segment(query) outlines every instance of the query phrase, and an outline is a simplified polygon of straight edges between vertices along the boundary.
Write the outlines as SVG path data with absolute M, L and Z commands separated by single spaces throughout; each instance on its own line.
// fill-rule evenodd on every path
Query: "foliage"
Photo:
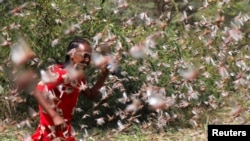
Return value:
M 125 123 L 129 122 L 130 117 L 137 116 L 141 123 L 146 122 L 152 123 L 156 129 L 165 130 L 168 124 L 183 127 L 196 127 L 204 123 L 206 119 L 202 113 L 208 110 L 217 110 L 224 103 L 226 98 L 232 95 L 238 95 L 249 91 L 249 40 L 249 26 L 250 20 L 247 0 L 226 2 L 212 0 L 207 2 L 190 0 L 186 3 L 182 1 L 170 1 L 156 0 L 152 2 L 147 0 L 131 1 L 116 1 L 94 0 L 80 1 L 58 0 L 48 1 L 36 0 L 35 2 L 29 1 L 1 1 L 0 6 L 0 15 L 2 19 L 0 23 L 1 32 L 0 37 L 1 49 L 0 47 L 1 66 L 0 79 L 2 87 L 0 98 L 0 114 L 2 121 L 6 118 L 19 116 L 19 121 L 27 116 L 26 108 L 30 106 L 36 109 L 33 99 L 26 90 L 15 93 L 14 79 L 11 73 L 17 67 L 11 62 L 10 55 L 11 45 L 4 46 L 5 41 L 16 43 L 23 36 L 37 56 L 36 60 L 27 63 L 22 67 L 34 69 L 37 73 L 48 65 L 57 61 L 64 61 L 65 48 L 73 36 L 82 36 L 87 38 L 102 51 L 106 52 L 101 45 L 105 45 L 110 53 L 119 56 L 121 67 L 121 74 L 117 76 L 110 76 L 106 83 L 106 91 L 111 93 L 109 100 L 100 102 L 101 96 L 95 101 L 96 107 L 84 97 L 80 97 L 78 105 L 84 112 L 76 113 L 75 120 L 80 122 L 74 123 L 77 128 L 81 124 L 87 124 L 92 127 L 105 128 L 96 124 L 94 119 L 111 115 L 120 110 L 124 110 L 129 104 L 133 103 L 133 98 L 140 99 L 144 108 L 137 110 L 135 115 L 129 113 L 125 119 L 118 116 L 111 122 L 105 124 L 107 128 L 116 127 L 119 120 Z M 163 96 L 167 98 L 169 107 L 165 109 L 150 109 L 146 93 L 153 87 L 159 89 L 164 88 Z M 142 58 L 135 58 L 130 54 L 131 49 L 142 44 L 150 49 Z M 98 68 L 90 68 L 86 73 L 93 76 L 89 80 L 90 85 L 96 81 Z M 118 100 L 128 95 L 129 101 L 122 103 Z M 83 114 L 93 115 L 89 118 L 82 120 Z M 103 107 L 102 103 L 108 103 L 110 107 Z M 94 116 L 93 112 L 98 110 L 101 113 Z M 94 38 L 101 32 L 101 36 L 98 40 Z M 13 99 L 13 95 L 17 96 L 20 100 Z M 18 115 L 23 112 L 23 116 Z

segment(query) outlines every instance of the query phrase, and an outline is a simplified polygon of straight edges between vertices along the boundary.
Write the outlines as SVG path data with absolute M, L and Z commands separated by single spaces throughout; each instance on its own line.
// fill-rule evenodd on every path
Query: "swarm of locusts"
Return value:
M 248 92 L 250 85 L 249 61 L 250 57 L 249 53 L 250 43 L 247 41 L 249 37 L 249 30 L 244 30 L 250 23 L 250 14 L 238 11 L 234 17 L 228 17 L 223 8 L 232 6 L 230 0 L 213 1 L 206 0 L 200 5 L 196 5 L 188 0 L 183 0 L 184 8 L 177 10 L 177 7 L 174 14 L 171 8 L 173 2 L 169 0 L 164 0 L 162 4 L 164 8 L 158 16 L 152 16 L 145 10 L 134 13 L 132 17 L 120 17 L 122 20 L 119 25 L 123 31 L 130 30 L 133 26 L 135 30 L 122 35 L 114 31 L 111 26 L 94 34 L 89 40 L 92 42 L 92 47 L 95 53 L 92 58 L 92 63 L 97 64 L 101 61 L 103 57 L 112 56 L 115 61 L 119 61 L 120 65 L 119 75 L 110 75 L 105 84 L 100 90 L 100 98 L 92 103 L 92 107 L 88 107 L 88 111 L 80 105 L 76 110 L 77 113 L 82 113 L 82 120 L 92 120 L 97 127 L 104 127 L 112 123 L 117 124 L 111 132 L 124 132 L 128 130 L 131 125 L 135 124 L 144 129 L 150 128 L 160 130 L 167 128 L 168 124 L 186 118 L 186 112 L 189 115 L 188 122 L 193 128 L 198 128 L 203 124 L 198 121 L 207 111 L 218 109 L 221 105 L 217 98 L 229 97 L 239 90 L 244 90 Z M 8 78 L 11 78 L 12 83 L 5 95 L 5 99 L 16 105 L 27 102 L 27 99 L 22 96 L 23 91 L 29 92 L 31 97 L 37 81 L 52 82 L 56 78 L 51 73 L 40 66 L 45 62 L 50 62 L 52 58 L 47 58 L 47 60 L 42 60 L 39 53 L 32 46 L 33 44 L 27 40 L 27 35 L 18 34 L 15 38 L 10 36 L 9 32 L 21 30 L 24 25 L 15 22 L 1 27 L 0 42 L 1 48 L 8 48 L 9 52 L 8 57 L 3 60 L 0 68 L 2 73 L 8 71 Z M 54 38 L 48 45 L 52 48 L 59 48 L 59 46 L 67 46 L 61 44 L 64 36 L 70 37 L 84 32 L 83 25 L 89 24 L 103 8 L 96 6 L 87 13 L 74 12 L 75 22 L 69 25 L 59 18 L 54 20 L 56 24 L 67 25 L 62 29 L 61 34 Z M 9 17 L 26 18 L 34 8 L 39 4 L 35 2 L 27 2 L 9 10 L 7 13 Z M 113 0 L 111 10 L 113 16 L 123 16 L 123 13 L 127 12 L 132 5 L 127 0 Z M 34 118 L 38 118 L 38 114 L 32 105 L 27 110 L 30 116 L 23 120 L 15 123 L 18 128 L 27 127 L 31 127 Z M 237 103 L 235 100 L 231 99 L 231 112 L 228 114 L 234 118 L 239 118 L 243 124 L 245 120 L 241 115 L 244 110 L 241 103 Z M 206 17 L 206 15 L 200 14 L 197 19 L 192 18 L 194 14 L 209 9 L 213 5 L 217 5 L 217 11 L 216 15 Z M 79 125 L 80 129 L 75 131 L 75 134 L 84 133 L 83 138 L 87 138 L 91 135 L 88 133 L 89 125 L 85 123 Z M 62 9 L 59 4 L 50 1 L 50 8 L 60 13 Z M 176 26 L 181 26 L 182 31 L 170 31 L 173 20 Z M 74 68 L 69 67 L 72 77 L 80 72 Z M 131 90 L 128 86 L 134 83 L 137 89 Z M 211 84 L 216 91 L 210 90 Z M 131 74 L 130 68 L 135 68 Z M 108 22 L 108 18 L 102 20 Z M 85 5 L 81 3 L 79 7 Z M 138 30 L 141 26 L 143 30 Z M 227 89 L 230 84 L 231 89 Z M 106 115 L 105 111 L 110 111 Z M 186 108 L 190 110 L 185 112 Z M 192 37 L 196 37 L 194 41 Z M 113 105 L 115 103 L 120 106 Z M 179 12 L 177 17 L 176 12 Z

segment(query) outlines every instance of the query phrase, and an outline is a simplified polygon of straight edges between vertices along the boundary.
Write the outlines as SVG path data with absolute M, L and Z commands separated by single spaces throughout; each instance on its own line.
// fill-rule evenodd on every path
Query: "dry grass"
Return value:
M 216 110 L 212 111 L 208 111 L 204 113 L 205 120 L 201 123 L 199 123 L 199 126 L 194 128 L 170 127 L 167 130 L 167 132 L 163 131 L 156 132 L 149 128 L 147 129 L 143 129 L 137 126 L 133 126 L 126 131 L 120 133 L 110 130 L 103 130 L 98 128 L 92 129 L 89 132 L 87 139 L 89 141 L 108 141 L 106 140 L 113 141 L 117 140 L 122 141 L 146 141 L 150 140 L 161 141 L 207 141 L 207 125 L 210 124 L 250 124 L 250 115 L 249 110 L 250 102 L 245 94 L 238 95 L 234 94 L 224 99 L 225 102 Z M 11 124 L 6 124 L 2 121 L 0 125 L 0 138 L 5 141 L 13 141 L 22 140 L 23 137 L 31 134 L 34 129 L 30 128 L 17 128 L 15 123 Z M 78 139 L 83 138 L 84 131 L 78 131 Z M 232 103 L 237 103 L 237 107 Z

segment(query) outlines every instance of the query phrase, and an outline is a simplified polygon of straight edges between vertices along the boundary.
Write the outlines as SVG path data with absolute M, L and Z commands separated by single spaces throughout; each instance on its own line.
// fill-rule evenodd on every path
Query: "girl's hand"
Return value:
M 110 56 L 93 55 L 94 65 L 99 68 L 100 68 L 101 72 L 102 75 L 104 76 L 108 75 L 109 71 L 109 69 L 107 67 L 113 58 Z
M 55 115 L 52 119 L 56 128 L 56 130 L 63 131 L 64 131 L 65 127 L 66 129 L 66 124 L 64 120 L 61 116 L 57 115 Z
M 101 71 L 101 75 L 103 76 L 107 76 L 109 73 L 109 71 L 107 67 L 108 63 L 104 62 L 104 63 L 99 66 L 99 67 Z

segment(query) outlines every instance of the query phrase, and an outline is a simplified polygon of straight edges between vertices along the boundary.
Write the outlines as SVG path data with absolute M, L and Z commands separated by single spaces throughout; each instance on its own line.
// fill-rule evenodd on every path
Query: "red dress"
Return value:
M 55 130 L 55 127 L 51 117 L 46 113 L 40 105 L 39 106 L 40 122 L 35 132 L 31 137 L 34 141 L 50 141 L 56 137 L 60 137 L 68 141 L 75 141 L 74 135 L 72 134 L 71 129 L 72 131 L 71 124 L 71 120 L 74 113 L 78 98 L 80 91 L 80 86 L 82 86 L 86 84 L 86 80 L 84 78 L 70 82 L 67 78 L 68 74 L 66 69 L 63 69 L 61 65 L 54 65 L 49 67 L 49 69 L 54 76 L 56 76 L 56 81 L 48 83 L 40 82 L 38 84 L 36 90 L 38 91 L 42 91 L 43 93 L 42 94 L 46 97 L 52 101 L 52 105 L 57 112 L 64 118 L 67 125 L 65 131 L 59 131 Z

